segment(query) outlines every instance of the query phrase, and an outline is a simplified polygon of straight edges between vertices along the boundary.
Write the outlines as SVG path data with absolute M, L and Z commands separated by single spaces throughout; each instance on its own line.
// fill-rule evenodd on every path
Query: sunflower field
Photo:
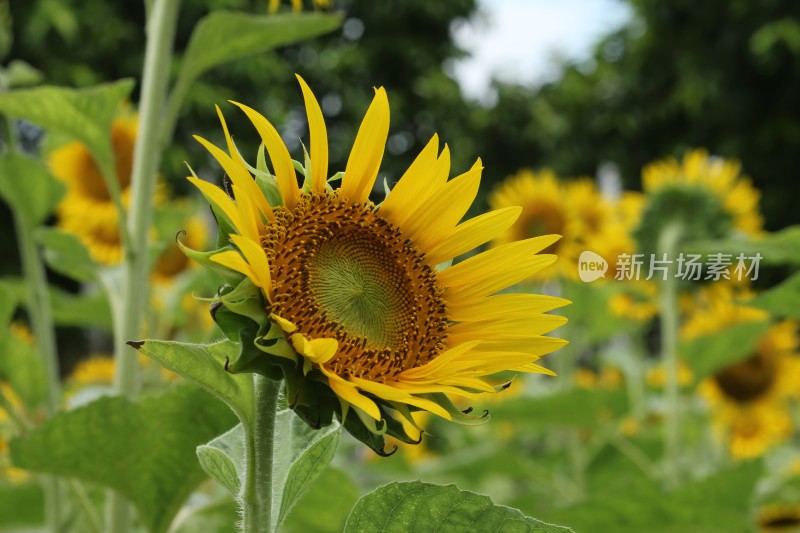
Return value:
M 147 0 L 137 3 L 96 0 L 0 0 L 0 494 L 0 532 L 152 533 L 393 532 L 711 533 L 800 531 L 800 229 L 795 179 L 800 141 L 800 12 L 794 3 L 620 1 L 631 17 L 599 40 L 588 58 L 558 61 L 558 75 L 536 84 L 493 80 L 486 101 L 466 98 L 452 67 L 468 53 L 454 35 L 492 9 L 492 2 L 403 0 Z

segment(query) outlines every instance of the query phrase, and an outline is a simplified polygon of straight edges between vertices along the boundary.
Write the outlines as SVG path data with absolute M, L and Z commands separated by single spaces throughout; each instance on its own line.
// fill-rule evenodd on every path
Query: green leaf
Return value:
M 36 239 L 44 248 L 43 252 L 44 258 L 50 268 L 70 278 L 84 282 L 96 279 L 98 267 L 78 237 L 73 234 L 58 229 L 46 227 L 38 229 L 35 234 Z
M 235 497 L 239 496 L 243 474 L 243 467 L 242 462 L 244 455 L 244 430 L 242 425 L 238 424 L 229 431 L 217 437 L 208 443 L 197 447 L 196 452 L 201 466 L 206 473 L 228 490 L 231 495 Z
M 681 342 L 678 349 L 680 355 L 691 369 L 696 379 L 702 379 L 711 375 L 719 370 L 737 362 L 753 354 L 760 338 L 772 324 L 766 321 L 733 325 L 716 333 Z
M 563 533 L 572 531 L 568 528 L 545 523 L 527 516 L 516 509 L 494 504 L 489 497 L 458 489 L 455 485 L 440 486 L 417 481 L 413 482 L 396 482 L 385 485 L 360 499 L 349 515 L 344 529 L 345 533 L 402 532 L 412 533 L 435 532 L 471 532 L 502 531 L 552 533 Z
M 45 385 L 46 381 L 45 372 L 40 356 L 35 347 L 29 344 L 24 340 L 12 334 L 7 334 L 0 338 L 0 381 L 7 381 L 13 390 L 22 400 L 27 407 L 32 410 L 40 406 L 46 395 Z
M 766 310 L 773 316 L 783 318 L 789 318 L 800 319 L 800 273 L 797 273 L 779 285 L 761 293 L 754 299 L 746 302 L 746 305 Z
M 34 482 L 30 482 L 22 484 L 12 484 L 0 483 L 0 531 L 28 531 L 20 526 L 26 525 L 35 526 L 44 522 L 44 497 L 41 484 Z
M 4 281 L 0 283 L 0 324 L 3 328 L 4 333 L 7 329 L 5 327 L 11 320 L 18 303 L 19 296 L 14 289 L 14 286 Z M 0 337 L 2 337 L 3 332 L 0 332 Z
M 250 55 L 261 53 L 281 46 L 312 38 L 331 31 L 340 26 L 342 18 L 338 15 L 315 13 L 255 16 L 249 13 L 230 12 L 218 10 L 212 12 L 197 23 L 193 31 L 184 56 L 180 72 L 174 88 L 172 98 L 181 100 L 194 80 L 208 70 L 224 63 Z
M 10 62 L 6 68 L 4 73 L 9 88 L 15 88 L 27 86 L 37 85 L 43 80 L 43 76 L 42 72 L 36 69 L 26 62 L 21 60 L 15 59 Z
M 246 425 L 253 420 L 253 387 L 252 374 L 231 374 L 225 371 L 226 361 L 238 354 L 238 344 L 226 340 L 211 344 L 193 344 L 170 341 L 149 340 L 130 343 L 142 353 L 155 360 L 168 369 L 196 383 L 227 404 Z
M 94 157 L 106 180 L 117 179 L 112 175 L 106 175 L 115 171 L 114 156 L 110 133 L 112 121 L 121 103 L 128 98 L 134 84 L 133 80 L 128 79 L 81 89 L 75 89 L 51 86 L 43 86 L 30 89 L 18 90 L 0 94 L 0 112 L 9 116 L 26 119 L 46 129 L 63 134 L 78 140 L 85 144 Z
M 52 176 L 42 164 L 36 160 L 29 157 L 10 153 L 0 156 L 0 195 L 24 221 L 28 230 L 40 224 L 46 219 L 63 195 L 66 189 L 65 185 Z
M 311 531 L 318 533 L 338 533 L 342 531 L 349 512 L 359 498 L 359 491 L 356 485 L 344 471 L 330 467 L 323 471 L 305 495 L 301 497 L 294 510 L 288 516 L 281 529 L 288 533 L 305 533 Z
M 774 265 L 787 264 L 800 265 L 800 225 L 795 225 L 767 235 L 760 239 L 733 238 L 729 239 L 709 241 L 695 241 L 686 245 L 686 250 L 695 253 L 725 253 L 733 255 L 734 265 L 737 257 L 741 252 L 747 257 L 752 257 L 758 253 L 762 255 L 761 264 Z
M 216 400 L 201 390 L 189 384 L 180 384 L 160 393 L 140 398 L 136 402 L 120 397 L 105 397 L 73 411 L 59 413 L 25 436 L 11 441 L 11 458 L 16 465 L 35 471 L 76 478 L 113 488 L 131 500 L 138 510 L 140 518 L 151 532 L 164 532 L 182 504 L 205 476 L 194 454 L 196 447 L 230 428 L 235 421 L 229 411 Z
M 289 469 L 283 488 L 280 510 L 277 521 L 279 525 L 284 521 L 295 504 L 309 489 L 334 457 L 339 441 L 340 429 L 338 424 L 334 424 L 322 431 L 317 431 L 315 437 L 309 445 L 304 449 L 300 453 Z

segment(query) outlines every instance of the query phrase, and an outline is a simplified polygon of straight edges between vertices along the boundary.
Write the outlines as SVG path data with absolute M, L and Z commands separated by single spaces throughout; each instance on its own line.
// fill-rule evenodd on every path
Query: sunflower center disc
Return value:
M 777 370 L 775 361 L 766 355 L 758 353 L 717 373 L 714 379 L 725 395 L 734 400 L 743 403 L 755 400 L 762 396 L 769 390 L 775 379 Z
M 377 381 L 386 381 L 404 370 L 423 365 L 438 355 L 444 348 L 447 318 L 442 289 L 437 282 L 435 273 L 412 243 L 403 237 L 399 229 L 378 215 L 371 204 L 353 204 L 341 200 L 334 194 L 305 196 L 292 212 L 278 209 L 262 242 L 270 262 L 274 291 L 273 311 L 297 325 L 299 332 L 310 338 L 335 338 L 340 342 L 337 354 L 327 366 L 341 376 L 354 376 Z

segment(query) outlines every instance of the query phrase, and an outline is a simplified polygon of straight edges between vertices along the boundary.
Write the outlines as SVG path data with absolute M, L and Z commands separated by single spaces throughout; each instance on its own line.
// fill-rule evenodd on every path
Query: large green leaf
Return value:
M 210 392 L 229 406 L 237 415 L 243 423 L 253 422 L 253 379 L 251 374 L 230 374 L 225 369 L 228 360 L 236 356 L 239 349 L 237 344 L 225 340 L 212 344 L 193 344 L 170 341 L 149 340 L 130 343 L 142 353 L 152 358 L 168 369 L 196 383 Z
M 315 482 L 311 485 L 310 489 L 299 501 L 282 526 L 282 530 L 288 533 L 306 533 L 312 531 L 316 533 L 340 533 L 343 529 L 347 516 L 359 497 L 358 488 L 346 473 L 336 468 L 330 467 L 323 471 Z
M 151 532 L 164 532 L 182 504 L 204 477 L 194 453 L 197 446 L 226 431 L 234 424 L 234 418 L 229 410 L 205 392 L 189 384 L 180 384 L 160 393 L 140 398 L 136 402 L 120 397 L 105 397 L 73 411 L 59 413 L 25 436 L 11 441 L 11 457 L 15 464 L 27 469 L 63 476 L 74 477 L 113 488 L 131 500 L 137 508 L 142 521 Z
M 442 486 L 417 482 L 395 482 L 381 487 L 359 500 L 347 519 L 345 533 L 403 532 L 408 533 L 438 532 L 443 533 L 454 532 L 463 533 L 472 532 L 501 531 L 553 533 L 571 532 L 569 528 L 548 524 L 527 516 L 513 508 L 496 505 L 488 497 L 460 490 L 454 485 Z
M 256 16 L 248 13 L 229 12 L 217 10 L 210 13 L 197 24 L 193 31 L 183 59 L 180 72 L 171 98 L 180 102 L 194 80 L 206 71 L 229 61 L 321 35 L 340 26 L 342 18 L 338 15 L 312 13 Z
M 717 371 L 741 360 L 754 353 L 759 339 L 770 326 L 770 322 L 762 321 L 735 325 L 710 335 L 700 337 L 680 343 L 678 349 L 680 355 L 692 370 L 695 377 L 701 379 L 710 376 Z
M 10 153 L 6 153 L 0 160 L 0 195 L 26 224 L 28 230 L 40 224 L 46 219 L 65 192 L 65 185 L 53 177 L 40 162 L 29 157 Z
M 86 248 L 76 235 L 54 228 L 45 227 L 36 230 L 36 239 L 44 248 L 44 258 L 50 268 L 66 276 L 79 281 L 90 281 L 96 278 L 98 267 Z
M 77 139 L 86 145 L 104 172 L 104 179 L 108 180 L 116 178 L 105 174 L 114 172 L 114 157 L 110 134 L 111 123 L 121 103 L 129 96 L 134 84 L 133 80 L 129 79 L 82 89 L 48 86 L 13 91 L 0 94 L 0 113 L 28 120 L 46 129 Z
M 784 318 L 789 318 L 800 319 L 800 273 L 797 273 L 777 286 L 770 289 L 760 294 L 752 300 L 746 302 L 746 305 L 763 309 L 769 312 L 772 316 Z

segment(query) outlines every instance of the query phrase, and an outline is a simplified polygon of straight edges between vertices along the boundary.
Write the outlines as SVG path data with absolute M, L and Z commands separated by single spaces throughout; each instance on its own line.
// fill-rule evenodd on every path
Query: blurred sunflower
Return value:
M 759 533 L 795 533 L 800 531 L 800 504 L 796 503 L 772 503 L 765 506 L 759 510 L 758 517 L 758 528 Z
M 570 204 L 566 191 L 555 174 L 547 169 L 537 173 L 525 169 L 508 178 L 494 189 L 489 198 L 490 209 L 498 210 L 521 206 L 522 211 L 515 223 L 493 239 L 492 245 L 496 247 L 524 239 L 549 234 L 557 234 L 563 237 L 551 245 L 543 252 L 556 254 L 558 258 L 555 264 L 531 274 L 530 280 L 542 281 L 560 276 L 575 277 L 577 272 L 575 266 L 580 249 L 577 241 L 581 235 L 582 222 L 581 213 Z M 593 209 L 586 213 L 587 220 L 595 221 L 597 212 Z M 579 187 L 575 189 L 581 196 L 581 200 L 586 199 L 585 187 Z M 580 202 L 585 206 L 586 202 Z
M 110 385 L 113 381 L 115 364 L 113 357 L 102 355 L 93 355 L 78 362 L 75 366 L 68 379 L 69 384 L 76 387 L 81 387 L 89 385 L 104 384 Z
M 329 9 L 332 4 L 331 0 L 312 0 L 312 3 L 315 8 L 324 9 Z M 277 12 L 281 3 L 281 0 L 269 0 L 268 5 L 268 9 L 269 13 L 273 14 Z M 303 0 L 291 0 L 291 5 L 292 11 L 296 13 L 302 11 L 303 5 Z
M 196 266 L 181 250 L 173 240 L 157 259 L 151 274 L 151 279 L 156 287 L 163 287 L 171 285 L 180 274 Z M 186 219 L 182 228 L 185 244 L 192 249 L 201 249 L 206 246 L 209 238 L 209 233 L 207 225 L 203 217 L 197 214 Z
M 237 103 L 258 130 L 272 162 L 275 178 L 256 172 L 256 181 L 239 155 L 218 109 L 229 153 L 198 137 L 231 179 L 234 200 L 213 184 L 189 177 L 213 205 L 221 225 L 229 229 L 231 246 L 211 256 L 211 261 L 245 277 L 233 291 L 241 294 L 247 285 L 257 287 L 264 306 L 247 314 L 270 330 L 255 339 L 255 347 L 276 357 L 260 357 L 260 364 L 269 365 L 262 372 L 282 372 L 289 387 L 294 380 L 306 379 L 298 395 L 318 386 L 317 395 L 334 394 L 343 420 L 351 408 L 370 433 L 408 437 L 392 414 L 407 417 L 408 409 L 429 411 L 449 420 L 463 416 L 446 395 L 472 397 L 497 389 L 483 378 L 504 370 L 550 373 L 535 361 L 564 345 L 565 341 L 543 335 L 564 323 L 565 318 L 544 313 L 567 303 L 555 297 L 524 294 L 493 295 L 553 263 L 556 257 L 539 253 L 559 240 L 552 234 L 509 243 L 438 271 L 436 267 L 498 236 L 520 217 L 520 207 L 504 207 L 459 224 L 478 192 L 482 168 L 479 159 L 468 172 L 448 181 L 450 164 L 448 147 L 439 153 L 438 136 L 434 136 L 379 206 L 368 200 L 380 167 L 389 128 L 389 106 L 386 92 L 380 87 L 362 122 L 344 172 L 340 189 L 329 188 L 327 135 L 321 109 L 307 85 L 300 78 L 310 126 L 310 168 L 305 169 L 306 185 L 299 189 L 292 160 L 276 129 L 255 110 Z M 259 185 L 274 183 L 283 205 L 272 206 Z M 320 411 L 330 404 L 322 401 L 313 408 L 319 425 Z M 231 302 L 222 295 L 221 304 Z
M 649 164 L 642 171 L 643 190 L 648 197 L 641 226 L 637 232 L 639 242 L 644 245 L 656 243 L 663 224 L 673 220 L 680 220 L 692 234 L 693 239 L 714 239 L 728 236 L 733 230 L 755 238 L 762 233 L 763 219 L 758 210 L 760 194 L 752 185 L 750 179 L 740 175 L 740 163 L 710 156 L 706 150 L 699 149 L 687 152 L 681 162 L 674 158 L 669 158 Z
M 52 173 L 67 185 L 67 190 L 57 209 L 59 227 L 79 237 L 96 261 L 102 264 L 113 264 L 119 261 L 122 255 L 121 241 L 118 229 L 118 214 L 100 170 L 88 148 L 77 140 L 64 144 L 49 154 L 48 164 Z M 115 168 L 120 187 L 123 205 L 127 205 L 130 195 L 129 191 L 134 148 L 137 131 L 137 116 L 121 116 L 113 121 L 111 132 L 111 141 L 115 159 Z
M 783 321 L 772 326 L 759 338 L 754 353 L 745 359 L 724 368 L 700 384 L 698 390 L 708 403 L 716 432 L 727 442 L 732 456 L 736 458 L 749 458 L 763 454 L 769 447 L 784 440 L 791 435 L 793 425 L 789 410 L 792 401 L 800 397 L 800 390 L 796 385 L 800 376 L 800 356 L 797 352 L 798 345 L 797 326 L 793 321 Z M 716 333 L 734 325 L 769 319 L 764 311 L 734 304 L 732 299 L 724 298 L 713 302 L 707 307 L 699 307 L 683 326 L 682 337 L 688 339 Z

